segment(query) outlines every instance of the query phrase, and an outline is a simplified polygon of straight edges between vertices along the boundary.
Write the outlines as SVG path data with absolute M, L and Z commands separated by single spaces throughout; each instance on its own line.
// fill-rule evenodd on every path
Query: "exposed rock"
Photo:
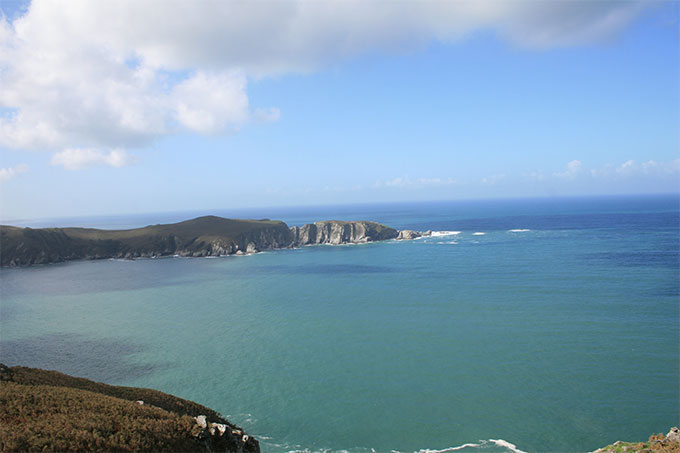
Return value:
M 207 428 L 207 423 L 206 416 L 204 415 L 200 415 L 196 417 L 195 418 L 197 423 L 199 427 L 203 429 Z
M 647 453 L 651 452 L 670 453 L 680 453 L 680 430 L 676 427 L 672 427 L 665 437 L 663 434 L 651 435 L 647 442 L 631 442 L 617 441 L 612 444 L 597 450 L 593 453 L 629 452 L 634 453 L 643 452 Z
M 336 245 L 352 243 L 362 243 L 397 238 L 398 232 L 394 229 L 375 222 L 365 221 L 348 222 L 342 221 L 324 221 L 304 225 L 300 227 L 295 226 L 290 228 L 293 238 L 292 246 L 323 244 L 329 244 Z
M 259 442 L 253 438 L 245 434 L 239 429 L 235 429 L 225 424 L 208 422 L 205 414 L 195 417 L 199 430 L 196 437 L 205 447 L 209 451 L 225 451 L 237 453 L 254 452 L 259 452 Z
M 212 428 L 216 428 L 219 433 L 219 435 L 224 435 L 225 432 L 227 428 L 227 426 L 226 424 L 214 423 L 212 424 Z
M 412 240 L 422 236 L 424 235 L 420 232 L 419 232 L 412 230 L 407 230 L 400 230 L 398 235 L 396 239 L 401 240 Z

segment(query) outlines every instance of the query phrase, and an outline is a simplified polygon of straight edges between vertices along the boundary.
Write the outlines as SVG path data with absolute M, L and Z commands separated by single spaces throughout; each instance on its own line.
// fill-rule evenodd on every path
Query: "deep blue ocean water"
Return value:
M 438 236 L 412 241 L 390 241 L 363 245 L 306 247 L 242 257 L 75 262 L 0 271 L 0 362 L 53 369 L 114 384 L 151 387 L 200 402 L 219 411 L 260 439 L 263 451 L 395 451 L 448 450 L 471 443 L 464 451 L 507 451 L 500 439 L 523 451 L 590 451 L 619 439 L 640 441 L 680 423 L 679 204 L 678 195 L 450 202 L 214 211 L 210 213 L 235 217 L 276 218 L 295 226 L 316 220 L 376 220 L 397 228 L 438 231 Z M 35 227 L 76 225 L 121 228 L 183 220 L 206 212 L 121 217 L 66 219 L 26 222 Z

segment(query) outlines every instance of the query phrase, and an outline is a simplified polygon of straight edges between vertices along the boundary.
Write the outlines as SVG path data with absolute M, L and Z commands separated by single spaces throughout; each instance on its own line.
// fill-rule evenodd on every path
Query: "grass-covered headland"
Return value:
M 229 254 L 241 250 L 245 252 L 249 243 L 257 244 L 266 239 L 273 244 L 289 241 L 290 232 L 286 224 L 280 221 L 227 219 L 213 216 L 206 216 L 174 224 L 155 225 L 125 230 L 106 230 L 87 228 L 44 228 L 38 229 L 7 226 L 0 226 L 0 265 L 5 266 L 20 266 L 58 262 L 80 259 L 152 257 L 179 254 L 186 256 L 199 256 Z
M 0 266 L 25 266 L 83 259 L 158 257 L 175 255 L 196 257 L 254 253 L 258 251 L 317 244 L 336 244 L 374 241 L 396 238 L 400 235 L 397 230 L 375 222 L 363 221 L 352 222 L 328 221 L 290 228 L 282 221 L 229 219 L 213 216 L 206 216 L 173 224 L 161 224 L 126 230 L 106 230 L 87 228 L 45 228 L 37 229 L 0 225 Z
M 0 451 L 141 451 L 196 452 L 214 451 L 233 452 L 259 452 L 259 443 L 240 428 L 230 423 L 215 411 L 199 404 L 151 389 L 112 386 L 66 375 L 58 372 L 21 367 L 10 367 L 0 364 Z

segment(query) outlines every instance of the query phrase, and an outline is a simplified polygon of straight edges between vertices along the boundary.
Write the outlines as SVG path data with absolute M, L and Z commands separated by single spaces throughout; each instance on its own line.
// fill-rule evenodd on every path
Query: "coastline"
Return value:
M 248 255 L 262 251 L 286 249 L 310 245 L 337 245 L 358 244 L 392 239 L 407 240 L 429 235 L 431 232 L 419 232 L 411 230 L 398 230 L 376 222 L 368 221 L 321 221 L 303 225 L 290 227 L 282 221 L 229 219 L 213 216 L 205 216 L 173 224 L 160 224 L 129 230 L 104 230 L 75 227 L 34 229 L 0 225 L 0 265 L 4 267 L 19 267 L 76 260 L 157 258 L 169 256 L 178 257 L 211 257 Z

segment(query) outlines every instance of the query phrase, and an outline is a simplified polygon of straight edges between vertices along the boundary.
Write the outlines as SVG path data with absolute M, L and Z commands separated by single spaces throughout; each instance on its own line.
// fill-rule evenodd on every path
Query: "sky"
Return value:
M 0 220 L 240 208 L 488 198 L 680 193 L 680 1 L 567 1 L 255 0 L 251 1 L 115 0 L 0 0 Z

